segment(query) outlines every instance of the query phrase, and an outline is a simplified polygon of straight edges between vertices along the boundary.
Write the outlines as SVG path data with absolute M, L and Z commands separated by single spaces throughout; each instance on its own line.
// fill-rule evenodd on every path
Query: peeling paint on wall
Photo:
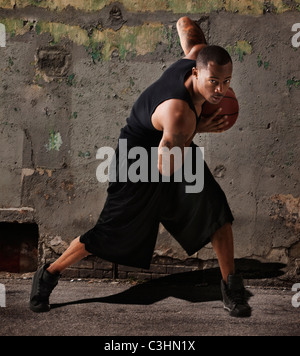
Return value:
M 219 11 L 224 10 L 230 12 L 238 12 L 242 14 L 261 15 L 267 12 L 282 13 L 289 10 L 299 9 L 299 0 L 292 1 L 276 0 L 269 1 L 261 0 L 229 0 L 225 1 L 221 0 L 199 1 L 193 0 L 189 1 L 175 0 L 119 0 L 118 2 L 122 4 L 127 11 L 136 12 L 144 12 L 167 11 L 175 13 L 209 13 L 213 11 Z M 2 8 L 24 8 L 27 6 L 33 6 L 57 11 L 61 11 L 71 6 L 78 10 L 87 11 L 85 12 L 99 11 L 112 4 L 114 0 L 55 0 L 51 1 L 41 0 L 3 0 L 0 4 Z
M 85 46 L 86 50 L 92 55 L 93 60 L 99 59 L 110 60 L 112 52 L 117 51 L 121 59 L 125 58 L 127 54 L 131 53 L 135 55 L 144 55 L 148 53 L 154 52 L 159 43 L 168 44 L 168 32 L 161 23 L 149 23 L 139 26 L 131 27 L 127 26 L 123 26 L 118 32 L 111 29 L 93 31 L 93 35 L 89 36 L 88 31 L 78 26 L 74 26 L 58 23 L 44 22 L 40 21 L 35 24 L 35 29 L 38 29 L 38 34 L 49 33 L 53 38 L 51 44 L 55 45 L 65 38 L 69 39 L 76 44 Z M 4 19 L 3 22 L 7 28 L 7 32 L 12 36 L 23 35 L 30 30 L 30 27 L 22 25 L 24 21 L 12 19 Z
M 119 54 L 120 58 L 124 59 L 129 52 L 138 55 L 144 55 L 148 53 L 154 52 L 159 42 L 160 43 L 168 43 L 164 26 L 159 23 L 152 23 L 150 24 L 145 24 L 141 26 L 133 27 L 124 26 L 117 32 L 109 29 L 104 31 L 93 34 L 92 41 L 94 42 L 103 43 L 102 54 L 104 60 L 109 60 L 113 51 L 117 50 Z
M 289 89 L 290 91 L 292 87 L 299 88 L 300 88 L 300 80 L 295 79 L 295 77 L 292 78 L 287 80 L 287 85 Z
M 243 40 L 238 40 L 234 46 L 227 46 L 226 48 L 228 52 L 229 52 L 231 56 L 233 55 L 237 55 L 240 62 L 242 62 L 245 55 L 253 53 L 252 52 L 252 48 L 251 44 L 247 41 Z
M 272 195 L 271 199 L 275 204 L 274 208 L 271 214 L 272 218 L 276 220 L 282 220 L 288 228 L 292 228 L 299 233 L 300 231 L 300 197 L 295 197 L 290 194 L 286 195 L 282 194 L 277 194 L 273 196 Z
M 263 61 L 263 60 L 260 54 L 258 54 L 257 59 L 257 63 L 258 67 L 262 67 L 267 70 L 269 67 L 270 63 L 267 61 Z
M 53 78 L 57 78 L 64 77 L 67 73 L 70 67 L 71 63 L 71 57 L 70 53 L 66 52 L 65 48 L 57 46 L 49 46 L 40 48 L 39 49 L 36 56 L 36 76 L 37 82 L 40 77 L 48 82 Z
M 46 146 L 47 151 L 53 151 L 51 150 L 59 151 L 60 148 L 63 142 L 61 136 L 61 135 L 58 131 L 57 134 L 54 130 L 50 130 L 50 135 L 49 142 Z

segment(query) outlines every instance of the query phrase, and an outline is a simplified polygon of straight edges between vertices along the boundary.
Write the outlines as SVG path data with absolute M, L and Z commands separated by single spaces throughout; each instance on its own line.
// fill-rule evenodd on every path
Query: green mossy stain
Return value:
M 229 53 L 231 56 L 236 55 L 238 56 L 238 59 L 241 63 L 243 60 L 245 55 L 247 55 L 252 53 L 252 48 L 251 44 L 248 41 L 242 40 L 239 41 L 238 40 L 234 46 L 227 46 L 226 48 Z
M 189 14 L 210 13 L 216 11 L 224 11 L 257 16 L 262 15 L 267 12 L 282 13 L 288 11 L 299 10 L 299 0 L 290 1 L 284 0 L 271 0 L 269 1 L 257 0 L 182 0 L 119 0 L 118 2 L 123 5 L 126 10 L 130 12 L 146 12 L 167 11 L 180 14 Z M 99 11 L 115 2 L 114 0 L 53 0 L 49 1 L 43 0 L 1 0 L 1 8 L 12 9 L 14 5 L 19 9 L 31 6 L 48 9 L 48 10 L 59 12 L 64 10 L 71 6 L 80 11 L 91 12 Z
M 60 148 L 63 142 L 62 141 L 61 134 L 58 132 L 56 132 L 52 129 L 51 128 L 49 135 L 49 142 L 46 146 L 47 151 L 51 151 L 56 150 L 54 151 L 59 151 Z
M 117 51 L 120 58 L 125 59 L 128 54 L 137 55 L 144 55 L 148 53 L 153 53 L 159 43 L 170 44 L 170 40 L 163 24 L 159 23 L 147 23 L 140 26 L 131 27 L 127 26 L 123 26 L 118 32 L 111 29 L 107 29 L 102 31 L 97 30 L 93 31 L 92 35 L 89 35 L 87 31 L 79 26 L 66 25 L 66 24 L 39 21 L 35 23 L 35 32 L 40 35 L 44 33 L 49 33 L 52 37 L 52 44 L 58 44 L 62 39 L 66 38 L 78 45 L 83 45 L 91 57 L 94 63 L 101 61 L 99 60 L 109 61 L 113 52 Z M 30 24 L 24 26 L 23 20 L 9 19 L 0 20 L 6 27 L 7 32 L 14 36 L 23 35 L 30 31 Z
M 300 80 L 296 80 L 294 76 L 292 79 L 288 79 L 287 81 L 287 85 L 290 91 L 292 88 L 293 87 L 294 87 L 298 89 L 299 87 L 300 89 Z
M 258 67 L 262 67 L 263 65 L 263 68 L 267 70 L 269 68 L 270 64 L 269 62 L 265 61 L 263 61 L 260 54 L 259 54 L 257 58 L 257 63 Z

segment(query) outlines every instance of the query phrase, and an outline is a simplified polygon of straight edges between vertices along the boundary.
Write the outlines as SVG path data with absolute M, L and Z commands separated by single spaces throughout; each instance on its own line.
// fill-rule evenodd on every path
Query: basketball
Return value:
M 239 111 L 239 106 L 238 101 L 232 88 L 229 88 L 226 93 L 222 100 L 217 104 L 212 104 L 206 101 L 203 105 L 202 108 L 202 112 L 201 114 L 205 119 L 213 114 L 221 107 L 222 109 L 221 113 L 219 115 L 218 114 L 214 120 L 217 120 L 221 118 L 225 115 L 229 116 L 228 117 L 227 122 L 227 126 L 223 130 L 227 130 L 231 128 L 235 123 L 238 117 Z

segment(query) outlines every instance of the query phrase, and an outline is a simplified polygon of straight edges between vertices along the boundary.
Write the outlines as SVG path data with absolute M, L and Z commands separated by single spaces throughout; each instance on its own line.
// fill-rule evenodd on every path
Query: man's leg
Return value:
M 35 312 L 46 312 L 50 310 L 50 306 L 49 299 L 51 293 L 57 284 L 61 273 L 68 267 L 79 261 L 90 254 L 90 253 L 85 250 L 85 245 L 80 242 L 79 237 L 72 241 L 69 247 L 54 263 L 45 265 L 36 272 L 33 278 L 32 287 L 30 298 L 30 309 Z
M 79 241 L 80 237 L 78 237 L 72 241 L 68 249 L 53 263 L 46 270 L 52 274 L 61 274 L 65 269 L 86 257 L 91 254 L 85 250 L 85 245 Z
M 224 308 L 229 312 L 231 316 L 240 317 L 247 317 L 251 315 L 251 308 L 247 302 L 247 297 L 246 295 L 242 277 L 238 275 L 235 275 L 234 260 L 233 234 L 231 224 L 227 223 L 214 234 L 211 239 L 212 245 L 217 255 L 222 276 L 221 289 L 223 298 Z
M 227 283 L 228 275 L 234 274 L 234 247 L 233 238 L 232 227 L 230 223 L 226 223 L 226 224 L 216 231 L 214 235 L 212 236 L 211 241 L 213 248 L 217 256 L 222 276 L 223 280 Z

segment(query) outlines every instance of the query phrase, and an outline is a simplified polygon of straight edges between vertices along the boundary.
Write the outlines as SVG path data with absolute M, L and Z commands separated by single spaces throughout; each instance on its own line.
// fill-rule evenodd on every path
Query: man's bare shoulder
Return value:
M 152 122 L 155 128 L 162 130 L 167 127 L 175 125 L 186 129 L 192 128 L 195 124 L 195 115 L 186 101 L 178 99 L 171 99 L 164 102 L 158 106 L 152 116 Z

